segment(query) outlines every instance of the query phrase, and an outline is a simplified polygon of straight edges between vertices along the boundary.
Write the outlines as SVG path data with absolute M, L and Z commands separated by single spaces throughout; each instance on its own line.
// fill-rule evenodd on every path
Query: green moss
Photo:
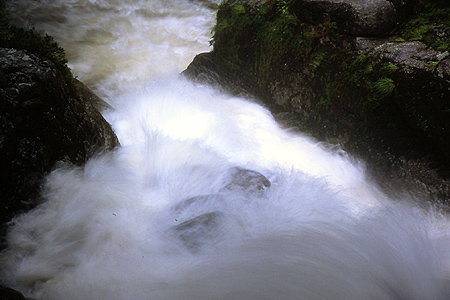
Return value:
M 51 60 L 55 64 L 57 68 L 64 76 L 72 92 L 76 93 L 76 89 L 74 83 L 75 80 L 67 64 L 67 60 L 65 56 L 65 52 L 63 48 L 59 47 L 50 35 L 42 35 L 33 29 L 25 29 L 12 25 L 10 21 L 10 13 L 4 1 L 0 3 L 0 47 L 13 48 L 20 50 L 25 50 L 42 58 Z
M 292 1 L 273 1 L 267 2 L 256 10 L 244 2 L 235 4 L 228 1 L 223 2 L 219 7 L 212 43 L 214 50 L 223 62 L 231 61 L 252 70 L 257 75 L 260 85 L 267 84 L 272 73 L 276 70 L 291 70 L 297 66 L 308 55 L 307 61 L 313 68 L 317 68 L 323 61 L 328 51 L 322 51 L 319 39 L 334 30 L 335 24 L 330 22 L 314 27 L 308 26 L 300 21 L 289 9 Z
M 280 108 L 290 112 L 305 109 L 308 120 L 303 119 L 303 124 L 315 125 L 326 120 L 349 120 L 364 128 L 370 123 L 376 123 L 381 126 L 397 126 L 384 121 L 403 118 L 427 135 L 435 126 L 426 116 L 433 114 L 427 111 L 426 102 L 404 100 L 413 98 L 415 89 L 407 88 L 409 83 L 400 81 L 401 77 L 398 72 L 399 67 L 393 63 L 382 63 L 366 52 L 357 52 L 351 42 L 345 43 L 346 39 L 351 39 L 336 32 L 336 27 L 325 15 L 323 23 L 315 26 L 302 23 L 290 10 L 291 1 L 280 1 L 272 0 L 256 9 L 243 2 L 223 2 L 219 8 L 213 41 L 214 51 L 223 64 L 233 67 L 237 64 L 236 73 L 243 69 L 251 71 L 255 75 L 259 87 L 270 94 L 269 85 L 276 83 L 290 90 L 291 99 L 297 99 Z M 450 12 L 448 7 L 425 4 L 424 8 L 416 13 L 413 19 L 405 24 L 398 41 L 421 40 L 438 49 L 449 49 L 444 39 L 439 42 L 432 38 L 436 31 L 436 21 L 443 21 L 442 26 L 450 25 Z M 308 97 L 302 107 L 298 109 L 299 94 Z M 296 90 L 291 86 L 287 75 L 296 77 Z M 430 94 L 437 90 L 427 86 L 421 93 Z M 438 62 L 430 62 L 430 68 L 435 68 Z M 435 95 L 437 104 L 443 96 Z M 389 120 L 389 114 L 397 116 Z
M 241 39 L 245 37 L 250 29 L 251 21 L 250 17 L 246 12 L 246 7 L 243 5 L 232 5 L 227 2 L 223 2 L 219 5 L 219 9 L 217 13 L 217 21 L 213 31 L 214 34 L 211 43 L 215 49 L 219 49 L 218 51 L 224 58 L 235 61 L 239 63 L 242 62 L 240 56 L 242 49 Z
M 429 64 L 429 68 L 432 69 L 436 68 L 436 66 L 441 62 L 439 61 L 433 61 L 435 62 L 430 62 Z
M 401 39 L 404 41 L 421 41 L 439 51 L 445 51 L 450 49 L 450 41 L 448 37 L 443 39 L 438 32 L 438 31 L 445 27 L 449 33 L 450 31 L 450 2 L 446 1 L 424 1 L 412 19 L 405 23 L 402 28 Z
M 387 65 L 382 67 L 383 71 L 384 71 L 390 74 L 391 73 L 397 72 L 396 71 L 400 68 L 397 65 L 393 64 L 389 64 Z
M 303 23 L 295 15 L 290 12 L 291 1 L 267 1 L 258 11 L 245 4 L 233 4 L 227 1 L 223 2 L 219 8 L 213 40 L 214 50 L 224 64 L 232 62 L 242 68 L 251 70 L 256 76 L 260 87 L 264 89 L 272 80 L 281 74 L 288 74 L 296 71 L 311 74 L 311 76 L 305 75 L 305 79 L 317 96 L 312 100 L 311 109 L 317 109 L 321 114 L 328 115 L 332 114 L 334 118 L 342 117 L 349 110 L 358 111 L 359 114 L 366 114 L 372 109 L 380 104 L 395 88 L 394 81 L 386 76 L 393 73 L 398 69 L 396 65 L 388 65 L 381 68 L 374 69 L 374 63 L 366 53 L 357 54 L 353 48 L 342 46 L 345 37 L 336 32 L 336 24 L 331 22 L 326 15 L 322 24 L 314 26 Z
M 381 95 L 381 97 L 386 97 L 390 95 L 394 90 L 395 89 L 395 85 L 394 81 L 390 78 L 386 77 L 379 79 L 373 84 L 373 89 L 376 94 Z

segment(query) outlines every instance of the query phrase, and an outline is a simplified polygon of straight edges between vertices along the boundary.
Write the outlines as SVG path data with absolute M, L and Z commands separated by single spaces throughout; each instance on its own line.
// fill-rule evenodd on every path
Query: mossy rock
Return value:
M 84 85 L 75 79 L 67 66 L 64 51 L 48 36 L 42 36 L 32 30 L 25 30 L 11 25 L 8 20 L 8 16 L 3 9 L 0 15 L 0 153 L 2 159 L 0 174 L 2 200 L 0 204 L 0 227 L 17 214 L 33 208 L 39 203 L 41 188 L 45 175 L 53 169 L 58 162 L 63 162 L 68 164 L 83 165 L 87 159 L 101 152 L 113 149 L 120 144 L 111 127 L 102 116 L 98 109 L 104 102 Z M 2 226 L 0 235 L 5 234 Z M 2 1 L 0 8 L 4 8 Z
M 364 49 L 359 48 L 360 38 L 343 33 L 332 19 L 323 13 L 321 23 L 313 24 L 304 21 L 295 14 L 293 7 L 297 1 L 234 1 L 224 1 L 219 7 L 213 40 L 214 50 L 209 56 L 216 66 L 216 81 L 220 81 L 220 73 L 238 77 L 241 73 L 250 77 L 266 104 L 277 118 L 290 126 L 294 125 L 320 139 L 340 144 L 343 148 L 368 162 L 372 170 L 388 174 L 414 160 L 426 159 L 429 169 L 438 168 L 443 181 L 450 176 L 450 158 L 448 148 L 448 120 L 447 116 L 448 68 L 445 56 L 446 23 L 436 24 L 450 9 L 448 3 L 425 3 L 419 0 L 414 7 L 404 8 L 401 22 L 391 36 L 376 40 Z M 385 59 L 372 49 L 394 41 L 399 45 L 414 42 L 417 37 L 412 31 L 417 21 L 427 28 L 436 28 L 428 31 L 419 38 L 426 50 L 437 54 L 431 61 L 426 55 L 405 65 L 396 60 Z M 443 201 L 450 200 L 450 193 L 437 196 Z M 429 36 L 440 36 L 441 43 L 432 42 Z M 416 74 L 408 77 L 408 72 Z

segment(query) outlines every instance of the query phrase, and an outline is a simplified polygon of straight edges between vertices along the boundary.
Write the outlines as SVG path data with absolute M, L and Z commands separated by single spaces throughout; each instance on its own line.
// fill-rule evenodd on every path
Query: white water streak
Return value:
M 121 1 L 105 0 L 72 0 L 68 1 L 50 0 L 29 1 L 25 0 L 10 0 L 8 3 L 12 11 L 16 13 L 15 23 L 21 26 L 33 27 L 49 34 L 65 49 L 73 73 L 107 101 L 111 102 L 120 90 L 133 89 L 151 79 L 186 68 L 196 54 L 203 52 L 210 51 L 209 42 L 214 21 L 214 11 L 208 7 L 213 1 L 200 2 L 185 0 L 125 0 Z
M 152 39 L 152 48 L 167 44 L 168 54 L 158 55 L 162 62 L 139 52 L 143 49 L 129 41 L 124 44 L 125 35 L 148 40 L 133 22 L 139 10 L 137 2 L 87 1 L 37 1 L 23 8 L 25 16 L 44 8 L 63 18 L 53 29 L 53 21 L 34 19 L 64 41 L 64 33 L 69 32 L 72 66 L 99 91 L 110 89 L 114 81 L 118 85 L 107 93 L 116 110 L 105 112 L 123 145 L 115 151 L 92 159 L 83 168 L 61 167 L 49 175 L 44 191 L 46 201 L 36 209 L 15 219 L 10 229 L 8 249 L 0 255 L 2 283 L 15 288 L 36 299 L 152 299 L 191 300 L 208 299 L 404 299 L 450 299 L 450 224 L 447 216 L 434 208 L 418 208 L 406 199 L 391 200 L 365 178 L 364 166 L 340 151 L 331 151 L 310 138 L 280 129 L 267 110 L 245 99 L 232 98 L 208 87 L 195 85 L 177 76 L 162 76 L 141 88 L 141 83 L 156 75 L 143 72 L 151 64 L 170 64 L 184 38 L 191 41 L 189 51 L 197 51 L 196 33 L 186 38 L 177 24 L 184 18 L 175 12 L 189 6 L 193 11 L 204 10 L 198 3 L 178 2 L 139 1 L 139 7 L 158 7 L 154 19 L 165 28 L 177 27 L 178 37 L 158 35 Z M 102 48 L 98 39 L 87 40 L 90 25 L 95 31 L 100 23 L 108 25 L 113 42 Z M 99 49 L 113 56 L 110 72 L 98 71 Z M 238 184 L 250 182 L 251 176 L 255 176 L 258 189 Z M 232 171 L 248 169 L 238 182 Z M 71 33 L 71 27 L 84 22 L 83 30 Z M 186 32 L 196 32 L 198 23 L 185 28 Z M 135 80 L 139 82 L 132 92 L 125 92 Z M 121 32 L 124 23 L 130 22 L 129 31 Z M 83 74 L 83 62 L 91 69 Z M 142 28 L 153 22 L 151 15 Z M 94 22 L 85 21 L 95 16 Z

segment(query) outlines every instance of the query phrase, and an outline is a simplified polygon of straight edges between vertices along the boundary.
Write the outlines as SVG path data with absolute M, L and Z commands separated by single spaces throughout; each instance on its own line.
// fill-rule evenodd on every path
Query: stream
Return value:
M 11 287 L 36 300 L 141 299 L 163 300 L 238 299 L 294 299 L 321 300 L 375 299 L 450 300 L 450 221 L 448 215 L 432 205 L 410 196 L 387 195 L 367 178 L 364 162 L 357 160 L 335 146 L 319 142 L 304 134 L 281 128 L 274 120 L 268 110 L 252 99 L 232 97 L 212 87 L 191 82 L 179 75 L 197 54 L 213 50 L 209 45 L 218 1 L 165 0 L 9 0 L 15 24 L 48 33 L 64 48 L 74 75 L 110 104 L 111 108 L 102 112 L 117 134 L 122 147 L 114 151 L 94 157 L 82 167 L 62 166 L 47 177 L 43 192 L 46 201 L 33 210 L 15 218 L 10 227 L 7 249 L 0 254 L 0 279 L 2 284 Z

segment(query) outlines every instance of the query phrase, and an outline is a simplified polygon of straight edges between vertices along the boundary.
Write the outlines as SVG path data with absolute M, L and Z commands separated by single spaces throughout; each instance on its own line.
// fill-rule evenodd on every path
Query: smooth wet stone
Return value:
M 207 195 L 200 195 L 189 198 L 185 200 L 178 204 L 174 207 L 174 211 L 181 212 L 194 205 L 200 207 L 212 201 L 216 201 L 220 202 L 223 201 L 223 197 L 221 195 L 215 194 L 209 194 Z
M 271 183 L 265 176 L 258 172 L 238 167 L 233 167 L 235 168 L 230 169 L 229 174 L 231 181 L 225 188 L 231 190 L 239 190 L 248 192 L 252 193 L 265 190 L 271 186 Z
M 204 244 L 213 240 L 217 237 L 218 233 L 223 214 L 218 212 L 210 212 L 195 217 L 180 224 L 174 227 L 173 229 L 177 237 L 181 240 L 188 250 L 195 253 L 195 252 L 199 251 Z
M 230 168 L 225 176 L 226 186 L 217 194 L 200 195 L 192 197 L 182 201 L 173 208 L 174 217 L 177 222 L 181 220 L 180 224 L 172 228 L 175 235 L 184 245 L 190 251 L 194 253 L 200 250 L 204 244 L 215 240 L 220 231 L 221 224 L 226 216 L 226 212 L 221 211 L 228 201 L 233 201 L 232 196 L 236 193 L 245 197 L 257 196 L 271 186 L 270 182 L 265 176 L 258 172 L 238 167 Z M 230 194 L 230 198 L 225 196 Z

